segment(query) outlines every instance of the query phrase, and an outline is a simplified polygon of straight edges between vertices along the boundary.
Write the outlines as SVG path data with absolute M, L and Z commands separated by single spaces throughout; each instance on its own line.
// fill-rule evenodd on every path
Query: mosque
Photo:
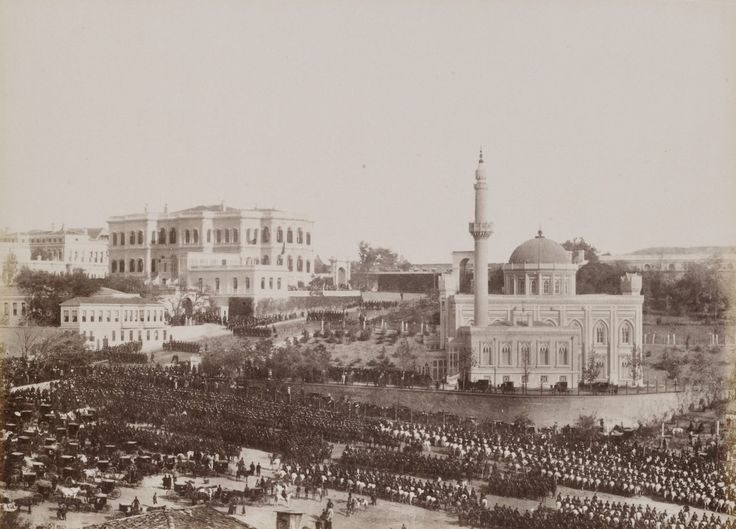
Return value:
M 582 251 L 574 255 L 552 240 L 545 238 L 541 230 L 532 238 L 517 247 L 503 266 L 503 294 L 489 294 L 488 269 L 488 250 L 493 227 L 489 216 L 488 185 L 482 154 L 475 175 L 475 218 L 469 225 L 469 231 L 474 240 L 474 251 L 453 253 L 453 270 L 442 275 L 440 282 L 440 341 L 446 353 L 447 375 L 472 382 L 484 380 L 497 387 L 504 382 L 512 382 L 516 387 L 549 388 L 562 381 L 569 388 L 576 388 L 580 382 L 601 381 L 628 386 L 641 384 L 640 359 L 642 347 L 642 282 L 640 274 L 628 273 L 621 278 L 621 295 L 597 294 L 576 295 L 576 272 L 583 263 Z

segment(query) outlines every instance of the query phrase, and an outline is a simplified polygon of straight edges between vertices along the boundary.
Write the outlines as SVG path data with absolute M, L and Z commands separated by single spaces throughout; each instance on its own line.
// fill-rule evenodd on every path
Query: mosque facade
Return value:
M 641 276 L 629 272 L 620 279 L 621 294 L 576 294 L 575 274 L 582 263 L 582 252 L 574 255 L 539 231 L 536 236 L 520 244 L 503 267 L 503 294 L 488 294 L 488 253 L 493 229 L 488 208 L 488 182 L 481 153 L 475 181 L 475 216 L 468 228 L 476 246 L 472 252 L 454 252 L 452 270 L 442 275 L 440 283 L 440 341 L 447 355 L 448 375 L 470 382 L 486 380 L 495 387 L 510 381 L 517 387 L 548 389 L 561 381 L 571 388 L 594 381 L 633 386 L 641 384 L 642 314 Z

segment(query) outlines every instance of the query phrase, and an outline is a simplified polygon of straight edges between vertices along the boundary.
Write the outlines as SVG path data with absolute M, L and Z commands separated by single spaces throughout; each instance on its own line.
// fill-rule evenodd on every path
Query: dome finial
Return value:
M 541 225 L 538 230 L 536 238 L 544 238 L 542 228 L 541 230 Z

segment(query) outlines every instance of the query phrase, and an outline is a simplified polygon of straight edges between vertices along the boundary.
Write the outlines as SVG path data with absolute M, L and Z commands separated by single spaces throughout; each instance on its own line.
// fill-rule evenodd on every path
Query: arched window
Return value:
M 501 352 L 502 360 L 503 364 L 509 366 L 507 365 L 511 365 L 511 348 L 509 344 L 503 344 Z
M 291 228 L 288 228 L 287 231 L 287 235 L 286 242 L 288 243 L 292 243 L 293 241 L 293 233 Z
M 129 243 L 130 245 L 134 245 L 135 243 L 135 232 L 133 231 L 132 230 L 129 234 Z
M 306 234 L 306 243 L 307 245 L 311 245 L 311 234 L 312 233 L 308 232 Z
M 117 267 L 118 269 L 117 262 L 113 260 L 111 264 L 111 272 L 113 273 L 117 273 Z
M 189 244 L 190 242 L 190 232 L 187 228 L 184 233 L 184 242 L 185 244 Z
M 538 287 L 537 280 L 536 278 L 532 278 L 530 282 L 531 283 L 530 288 L 531 286 L 531 294 L 534 295 L 538 294 Z
M 246 290 L 249 290 L 250 288 L 250 280 L 247 276 L 245 279 L 245 286 Z
M 120 273 L 124 273 L 125 271 L 125 264 L 124 260 L 120 260 L 119 263 L 119 271 Z
M 283 231 L 281 227 L 280 226 L 277 228 L 276 235 L 276 241 L 279 243 L 283 242 Z
M 269 289 L 272 290 L 273 290 L 273 278 L 271 278 L 273 277 L 269 278 Z
M 303 244 L 303 233 L 301 228 L 298 228 L 297 233 L 297 243 L 299 244 Z
M 176 232 L 175 228 L 171 228 L 169 232 L 169 243 L 172 244 L 176 244 Z
M 113 233 L 112 236 L 112 244 L 113 246 L 117 246 L 117 233 Z
M 222 230 L 218 229 L 216 230 L 215 231 L 215 243 L 220 244 L 221 244 L 222 240 Z
M 270 263 L 270 259 L 268 255 L 264 255 L 261 262 L 262 262 L 263 265 L 269 265 Z
M 164 245 L 166 244 L 166 230 L 165 228 L 161 228 L 159 231 L 159 244 Z
M 239 241 L 239 235 L 237 227 L 232 230 L 232 237 L 233 243 L 238 243 Z
M 137 238 L 137 243 L 140 245 L 144 244 L 143 243 L 143 231 L 138 231 Z
M 253 240 L 250 242 L 253 244 L 257 244 L 258 240 L 258 234 L 259 230 L 258 229 L 254 229 L 253 232 Z
M 624 322 L 624 323 L 621 327 L 621 344 L 632 344 L 632 327 L 628 322 Z
M 651 270 L 651 266 L 649 264 L 645 264 L 644 266 L 644 270 L 647 271 Z
M 277 289 L 281 290 L 282 281 L 280 277 L 278 278 L 277 279 Z
M 522 366 L 529 366 L 531 362 L 530 361 L 530 349 L 528 344 L 523 344 L 521 348 L 521 354 L 520 361 Z
M 194 244 L 198 244 L 199 242 L 199 236 L 198 231 L 197 229 L 193 229 L 192 234 L 193 238 L 193 242 Z
M 547 295 L 551 293 L 550 288 L 550 280 L 545 278 L 543 281 L 543 294 Z
M 607 336 L 605 324 L 602 322 L 598 322 L 594 329 L 594 338 L 596 344 L 603 344 L 607 343 Z
M 310 273 L 310 262 L 308 259 L 306 262 L 306 272 L 309 273 Z
M 293 271 L 293 260 L 291 256 L 288 256 L 287 259 L 287 267 L 289 271 Z
M 144 264 L 143 259 L 138 259 L 137 262 L 137 270 L 140 274 L 141 273 L 144 271 Z
M 482 363 L 486 365 L 492 365 L 493 363 L 491 345 L 485 342 L 482 347 Z
M 565 344 L 560 344 L 558 350 L 558 364 L 563 365 L 568 365 L 568 352 L 567 345 Z
M 549 365 L 550 363 L 549 352 L 549 348 L 546 344 L 542 344 L 539 349 L 539 363 L 542 365 Z
M 120 239 L 120 245 L 123 246 L 125 245 L 125 236 L 124 232 L 120 232 L 119 241 Z
M 134 259 L 130 259 L 129 262 L 129 270 L 131 273 L 135 272 L 135 261 Z
M 261 278 L 261 290 L 264 290 L 265 288 L 265 278 Z
M 268 227 L 264 227 L 262 231 L 262 243 L 266 243 L 270 242 L 270 231 Z
M 224 232 L 224 241 L 225 243 L 229 243 L 230 241 L 230 231 L 229 229 L 225 229 Z
M 281 254 L 280 253 L 277 257 L 276 265 L 281 266 L 283 265 L 283 258 Z
M 156 273 L 156 259 L 152 259 L 151 262 L 151 273 Z
M 300 272 L 303 270 L 303 261 L 301 256 L 300 255 L 297 259 L 297 271 Z
M 234 277 L 233 280 L 233 292 L 237 292 L 238 290 L 238 279 Z

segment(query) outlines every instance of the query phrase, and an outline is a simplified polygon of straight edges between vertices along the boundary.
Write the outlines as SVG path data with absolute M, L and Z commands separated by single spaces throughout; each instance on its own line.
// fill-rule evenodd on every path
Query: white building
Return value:
M 164 305 L 154 300 L 147 300 L 135 294 L 129 294 L 104 288 L 94 295 L 87 297 L 76 297 L 61 303 L 61 329 L 77 331 L 84 337 L 90 348 L 99 349 L 106 345 L 113 346 L 135 341 L 142 342 L 144 351 L 161 348 L 164 341 L 169 340 L 170 328 L 166 323 Z
M 0 286 L 0 327 L 14 327 L 23 325 L 26 313 L 26 296 L 17 287 L 12 287 Z

